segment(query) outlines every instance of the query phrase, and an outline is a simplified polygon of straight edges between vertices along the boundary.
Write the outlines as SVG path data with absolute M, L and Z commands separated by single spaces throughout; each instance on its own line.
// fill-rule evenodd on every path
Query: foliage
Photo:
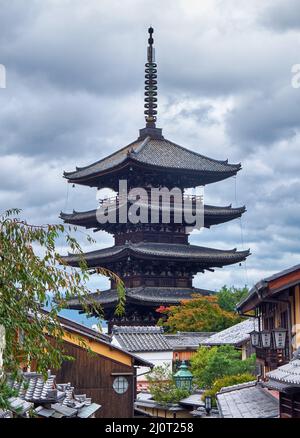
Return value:
M 17 396 L 17 391 L 9 386 L 7 383 L 7 380 L 5 375 L 3 375 L 0 379 L 0 409 L 5 410 L 9 410 L 10 408 L 9 398 Z
M 19 218 L 19 210 L 15 209 L 5 212 L 0 218 L 0 325 L 4 325 L 6 332 L 6 346 L 3 357 L 4 361 L 4 371 L 17 373 L 21 363 L 25 367 L 34 362 L 38 371 L 45 374 L 49 368 L 56 369 L 60 367 L 62 360 L 71 358 L 64 355 L 62 345 L 63 330 L 59 323 L 58 314 L 65 306 L 67 300 L 77 297 L 86 313 L 93 313 L 101 317 L 101 308 L 92 300 L 87 287 L 87 282 L 90 273 L 83 257 L 83 253 L 77 241 L 71 234 L 74 228 L 61 225 L 52 225 L 38 226 L 29 224 Z M 67 267 L 62 257 L 56 250 L 55 246 L 58 239 L 60 244 L 69 246 L 72 252 L 80 255 L 79 269 Z M 124 286 L 120 279 L 111 272 L 100 268 L 99 273 L 112 277 L 116 281 L 120 299 L 117 311 L 121 313 L 124 302 Z M 42 309 L 51 303 L 51 310 L 43 313 Z M 45 333 L 56 340 L 51 342 Z M 88 235 L 87 239 L 90 243 L 92 240 Z
M 160 319 L 159 324 L 164 326 L 168 332 L 187 331 L 200 331 L 217 332 L 236 324 L 242 320 L 239 316 L 233 313 L 222 309 L 219 304 L 217 295 L 210 296 L 203 296 L 188 300 L 183 300 L 179 306 L 161 307 L 156 311 L 166 316 L 166 320 Z
M 248 295 L 249 291 L 249 290 L 246 286 L 242 288 L 237 288 L 233 286 L 229 287 L 228 287 L 224 285 L 217 294 L 217 300 L 220 307 L 224 310 L 230 312 L 235 312 L 236 310 L 236 305 L 241 301 Z
M 227 376 L 232 376 L 247 373 L 253 373 L 255 369 L 255 354 L 244 360 L 241 360 L 241 352 L 237 350 L 232 346 L 226 345 L 227 346 L 214 347 L 210 348 L 206 347 L 200 347 L 196 353 L 191 359 L 191 370 L 194 376 L 194 380 L 200 388 L 211 388 L 214 382 L 218 379 Z
M 206 390 L 203 394 L 202 396 L 202 400 L 204 400 L 206 396 L 211 396 L 212 398 L 212 403 L 215 407 L 216 403 L 216 395 L 221 389 L 221 388 L 239 384 L 255 380 L 253 374 L 247 373 L 242 373 L 244 374 L 233 375 L 229 375 L 215 380 L 211 388 Z
M 147 375 L 147 379 L 149 383 L 149 390 L 154 400 L 164 406 L 171 403 L 178 403 L 182 399 L 188 396 L 191 393 L 185 389 L 181 389 L 177 388 L 171 371 L 170 370 L 168 364 L 164 364 L 163 366 L 158 366 L 153 369 L 151 373 Z

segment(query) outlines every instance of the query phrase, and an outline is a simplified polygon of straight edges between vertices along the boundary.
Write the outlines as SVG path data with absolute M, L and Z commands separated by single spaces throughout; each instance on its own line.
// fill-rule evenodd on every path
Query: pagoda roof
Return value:
M 161 287 L 140 286 L 142 287 L 130 288 L 126 288 L 126 304 L 139 304 L 145 306 L 179 304 L 181 301 L 194 298 L 198 296 L 206 296 L 214 293 L 213 291 L 191 287 L 192 288 Z M 104 309 L 114 307 L 118 301 L 118 293 L 116 289 L 111 289 L 90 294 L 92 300 L 100 304 Z M 69 308 L 79 310 L 82 306 L 78 299 L 75 298 L 68 301 L 67 306 Z
M 237 251 L 236 248 L 229 250 L 222 250 L 186 244 L 180 244 L 160 243 L 146 242 L 132 243 L 130 242 L 124 245 L 115 246 L 94 251 L 83 254 L 83 256 L 89 267 L 99 267 L 104 263 L 122 259 L 129 256 L 138 257 L 139 259 L 166 260 L 171 260 L 185 262 L 189 263 L 193 262 L 200 263 L 204 268 L 215 267 L 220 267 L 243 261 L 250 254 L 250 250 L 242 251 Z M 79 266 L 82 255 L 78 254 L 70 254 L 62 258 L 66 263 L 72 266 Z
M 144 139 L 137 140 L 105 158 L 85 167 L 77 167 L 75 171 L 71 172 L 64 172 L 64 176 L 70 182 L 92 186 L 97 186 L 101 177 L 135 163 L 139 165 L 150 167 L 159 170 L 187 171 L 192 172 L 198 176 L 199 180 L 199 185 L 209 182 L 219 181 L 234 175 L 241 169 L 241 164 L 228 164 L 228 160 L 222 161 L 213 159 L 187 149 L 163 137 L 159 138 L 155 138 L 148 136 Z
M 212 225 L 223 223 L 234 219 L 240 217 L 246 210 L 245 206 L 233 208 L 232 209 L 231 205 L 227 206 L 221 206 L 204 205 L 204 226 L 209 227 Z M 87 228 L 105 229 L 112 225 L 119 226 L 119 223 L 113 224 L 108 223 L 100 224 L 97 219 L 97 211 L 95 208 L 94 210 L 79 212 L 73 210 L 73 213 L 67 213 L 61 212 L 60 217 L 66 223 L 75 225 L 84 226 Z

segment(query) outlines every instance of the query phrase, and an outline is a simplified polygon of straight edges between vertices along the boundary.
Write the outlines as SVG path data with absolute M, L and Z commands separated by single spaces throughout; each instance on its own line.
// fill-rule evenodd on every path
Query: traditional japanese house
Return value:
M 246 314 L 252 311 L 255 315 L 258 321 L 258 330 L 253 331 L 251 337 L 251 341 L 255 349 L 258 362 L 261 364 L 262 375 L 264 378 L 267 372 L 276 368 L 289 362 L 293 353 L 300 345 L 300 265 L 297 265 L 275 274 L 260 281 L 250 290 L 249 294 L 238 306 L 239 313 Z
M 173 355 L 172 348 L 167 339 L 165 338 L 162 327 L 154 326 L 114 326 L 112 332 L 112 344 L 131 352 L 156 366 L 167 366 L 171 372 L 172 370 L 172 363 Z M 137 377 L 138 390 L 148 388 L 147 373 L 149 372 L 149 368 L 145 367 L 140 367 Z
M 74 386 L 76 395 L 84 394 L 94 402 L 101 405 L 101 409 L 95 413 L 96 417 L 110 418 L 129 418 L 134 416 L 134 401 L 136 397 L 137 376 L 141 368 L 146 371 L 150 371 L 153 366 L 151 362 L 136 355 L 123 348 L 111 344 L 111 340 L 109 336 L 101 334 L 87 327 L 65 318 L 60 317 L 60 323 L 64 331 L 63 346 L 65 354 L 74 358 L 72 361 L 67 360 L 63 362 L 59 370 L 55 370 L 57 381 L 62 382 L 71 382 Z
M 210 293 L 210 291 L 193 287 L 193 278 L 197 273 L 241 262 L 249 255 L 249 251 L 223 250 L 192 245 L 188 241 L 189 233 L 193 227 L 182 211 L 182 205 L 192 214 L 201 203 L 201 196 L 188 195 L 184 190 L 210 184 L 236 175 L 241 168 L 241 164 L 229 164 L 228 160 L 222 161 L 212 159 L 178 145 L 164 137 L 162 130 L 156 126 L 157 108 L 157 65 L 154 60 L 153 29 L 149 27 L 149 33 L 145 79 L 145 114 L 146 126 L 139 131 L 139 137 L 126 146 L 92 164 L 63 174 L 69 183 L 98 188 L 108 188 L 116 192 L 116 196 L 102 201 L 102 206 L 92 211 L 65 213 L 61 212 L 61 218 L 67 223 L 94 229 L 106 231 L 114 236 L 115 246 L 85 253 L 84 257 L 90 268 L 105 267 L 119 275 L 124 281 L 126 288 L 126 314 L 122 317 L 115 316 L 114 311 L 118 298 L 115 284 L 112 280 L 110 289 L 93 295 L 93 299 L 102 304 L 111 333 L 112 325 L 154 325 L 160 316 L 155 309 L 161 305 L 166 306 L 179 304 L 183 299 Z M 204 216 L 203 225 L 208 227 L 226 222 L 239 217 L 244 213 L 245 207 L 201 205 Z M 180 190 L 180 200 L 173 193 L 169 199 L 169 220 L 165 219 L 166 209 L 161 192 L 156 203 L 151 198 L 153 191 L 163 189 Z M 127 192 L 134 193 L 132 189 L 144 189 L 144 195 L 138 197 L 140 211 L 144 208 L 138 220 L 131 220 L 130 216 L 138 207 Z M 74 253 L 65 257 L 65 262 L 74 267 L 79 265 L 80 257 Z M 69 308 L 81 310 L 80 302 L 75 299 L 69 301 Z M 119 188 L 121 180 L 126 182 L 126 190 Z M 107 221 L 99 213 L 103 212 L 103 207 L 107 214 Z M 182 216 L 178 221 L 178 210 Z M 152 212 L 156 219 L 152 221 Z
M 201 345 L 211 347 L 215 346 L 230 345 L 241 351 L 241 356 L 242 360 L 248 358 L 255 350 L 251 343 L 250 338 L 250 333 L 258 329 L 258 322 L 254 318 L 250 318 L 212 335 L 201 341 Z
M 292 360 L 287 364 L 283 365 L 267 374 L 268 380 L 266 384 L 267 387 L 278 391 L 280 395 L 279 399 L 280 413 L 280 418 L 300 418 L 300 347 L 293 354 Z
M 216 394 L 218 410 L 221 418 L 277 418 L 279 415 L 279 406 L 278 399 L 273 395 L 271 391 L 264 387 L 260 382 L 253 381 L 222 388 L 220 392 Z
M 173 350 L 173 368 L 177 369 L 180 363 L 184 360 L 187 364 L 198 349 L 202 342 L 214 334 L 213 332 L 180 332 L 180 331 L 175 334 L 166 334 L 164 335 L 167 341 L 171 346 Z
M 89 418 L 94 417 L 101 407 L 98 403 L 93 403 L 91 398 L 87 397 L 86 394 L 75 395 L 75 388 L 69 383 L 57 383 L 56 376 L 51 374 L 50 369 L 47 378 L 36 372 L 25 372 L 16 378 L 9 376 L 7 380 L 7 386 L 15 391 L 15 395 L 8 399 L 9 404 L 9 408 L 5 410 L 0 410 L 0 418 L 26 417 L 53 418 Z

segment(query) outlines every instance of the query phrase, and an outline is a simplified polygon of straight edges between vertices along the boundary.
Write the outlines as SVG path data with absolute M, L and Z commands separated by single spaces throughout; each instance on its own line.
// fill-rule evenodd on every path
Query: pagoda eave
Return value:
M 228 164 L 227 160 L 223 161 L 215 160 L 184 148 L 166 139 L 159 139 L 148 137 L 143 140 L 137 140 L 106 158 L 83 168 L 78 168 L 72 172 L 64 172 L 64 176 L 69 182 L 94 187 L 110 187 L 109 182 L 113 186 L 115 181 L 123 177 L 122 173 L 130 175 L 136 173 L 141 177 L 143 176 L 143 171 L 150 174 L 154 172 L 154 182 L 157 182 L 157 175 L 182 178 L 182 186 L 188 188 L 220 181 L 235 175 L 241 168 L 241 164 Z
M 83 226 L 88 229 L 92 228 L 96 231 L 101 230 L 114 234 L 118 230 L 122 228 L 126 228 L 129 224 L 112 223 L 108 222 L 101 224 L 97 219 L 97 209 L 84 212 L 74 212 L 69 214 L 61 212 L 60 217 L 65 223 L 71 224 L 77 226 Z M 216 225 L 230 221 L 240 217 L 246 210 L 245 206 L 241 207 L 233 208 L 231 206 L 225 207 L 220 207 L 204 205 L 204 227 L 208 228 L 211 226 Z M 114 208 L 113 211 L 118 217 L 119 208 Z M 183 226 L 191 226 L 188 224 L 182 223 Z M 173 214 L 173 210 L 171 208 L 171 214 Z
M 210 290 L 195 288 L 179 288 L 157 287 L 139 287 L 135 288 L 126 288 L 126 305 L 131 304 L 150 307 L 164 305 L 176 305 L 185 300 L 214 294 L 214 292 Z M 104 291 L 93 293 L 90 296 L 91 303 L 94 302 L 101 305 L 104 310 L 115 308 L 118 301 L 118 293 L 116 289 L 110 289 Z M 80 310 L 82 306 L 78 299 L 73 299 L 68 301 L 67 306 L 69 309 Z
M 132 257 L 138 260 L 150 260 L 154 263 L 159 262 L 172 262 L 184 264 L 193 264 L 197 265 L 199 271 L 216 267 L 220 267 L 244 261 L 250 253 L 250 251 L 224 250 L 218 250 L 211 248 L 202 247 L 186 244 L 168 244 L 143 242 L 138 244 L 129 243 L 125 245 L 116 246 L 88 253 L 81 255 L 73 254 L 63 257 L 65 263 L 76 268 L 80 265 L 80 261 L 83 257 L 90 268 L 105 267 L 109 264 L 119 261 L 124 261 L 128 260 Z

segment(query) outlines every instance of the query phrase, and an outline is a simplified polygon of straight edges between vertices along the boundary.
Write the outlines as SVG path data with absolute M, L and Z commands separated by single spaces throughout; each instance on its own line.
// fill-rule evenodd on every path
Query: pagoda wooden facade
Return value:
M 156 308 L 162 305 L 172 305 L 196 295 L 210 294 L 210 291 L 194 288 L 192 284 L 193 276 L 200 272 L 244 261 L 250 251 L 222 250 L 196 246 L 189 244 L 187 224 L 183 215 L 181 224 L 174 220 L 177 207 L 174 201 L 171 205 L 170 221 L 164 224 L 162 218 L 164 208 L 163 204 L 155 205 L 148 204 L 149 209 L 158 208 L 159 223 L 130 222 L 122 223 L 119 219 L 120 208 L 124 208 L 123 199 L 118 192 L 120 180 L 127 180 L 128 191 L 137 187 L 143 187 L 148 194 L 152 188 L 179 188 L 183 194 L 184 189 L 214 183 L 235 175 L 241 169 L 241 165 L 215 160 L 184 148 L 165 138 L 161 129 L 156 127 L 157 87 L 156 65 L 154 61 L 153 29 L 149 28 L 148 60 L 146 64 L 145 85 L 145 111 L 146 127 L 140 130 L 138 138 L 133 142 L 107 157 L 88 166 L 64 173 L 64 177 L 71 183 L 99 188 L 109 188 L 117 192 L 116 197 L 105 201 L 109 208 L 116 212 L 117 223 L 100 223 L 97 219 L 97 210 L 83 212 L 61 213 L 61 218 L 67 223 L 97 230 L 104 230 L 113 235 L 115 240 L 115 246 L 87 253 L 84 256 L 90 268 L 105 267 L 119 275 L 124 281 L 126 288 L 126 314 L 120 319 L 113 314 L 118 298 L 113 281 L 110 289 L 93 295 L 94 299 L 101 303 L 111 330 L 112 325 L 143 325 L 156 324 L 158 317 Z M 245 212 L 245 207 L 235 208 L 204 205 L 204 227 L 210 227 L 239 217 Z M 65 259 L 70 266 L 79 266 L 79 255 L 69 254 Z M 69 308 L 81 309 L 78 300 L 69 301 Z M 191 200 L 191 209 L 195 208 L 197 199 L 193 196 Z M 125 206 L 127 212 L 130 207 L 131 202 L 126 199 Z M 182 195 L 183 203 L 188 195 Z

